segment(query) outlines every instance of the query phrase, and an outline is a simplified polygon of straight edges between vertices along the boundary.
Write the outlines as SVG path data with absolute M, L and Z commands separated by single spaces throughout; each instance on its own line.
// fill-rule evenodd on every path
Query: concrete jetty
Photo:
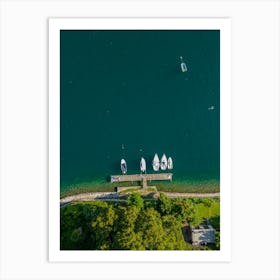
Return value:
M 141 174 L 123 175 L 111 175 L 111 183 L 116 182 L 133 182 L 137 181 L 142 182 L 142 186 L 145 187 L 147 186 L 147 181 L 154 181 L 154 180 L 158 181 L 163 180 L 167 180 L 172 181 L 172 178 L 173 174 L 171 173 L 160 173 L 156 174 Z

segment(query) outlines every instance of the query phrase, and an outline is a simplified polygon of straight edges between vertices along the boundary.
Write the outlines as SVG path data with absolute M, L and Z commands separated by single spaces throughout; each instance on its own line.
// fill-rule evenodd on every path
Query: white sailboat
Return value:
M 171 157 L 169 157 L 167 161 L 167 168 L 170 169 L 168 170 L 173 169 L 173 161 Z
M 144 158 L 142 157 L 140 161 L 140 169 L 142 173 L 143 171 L 143 174 L 146 170 L 146 162 Z
M 159 158 L 157 154 L 158 153 L 156 153 L 153 160 L 152 164 L 153 168 L 154 171 L 158 171 L 160 166 L 160 163 Z
M 121 170 L 123 174 L 126 174 L 127 172 L 127 165 L 125 160 L 123 159 L 121 159 Z
M 167 166 L 167 159 L 165 154 L 164 153 L 161 159 L 160 166 L 161 170 L 166 170 Z

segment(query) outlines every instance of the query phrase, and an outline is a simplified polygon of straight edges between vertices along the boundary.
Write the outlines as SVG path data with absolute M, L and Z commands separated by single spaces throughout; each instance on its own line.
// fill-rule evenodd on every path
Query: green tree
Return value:
M 178 221 L 190 223 L 191 222 L 195 219 L 195 215 L 196 211 L 195 207 L 193 203 L 190 199 L 186 199 L 178 198 L 176 200 L 175 198 L 172 207 L 172 214 L 176 217 Z
M 60 209 L 62 210 L 61 211 L 60 216 L 60 248 L 63 250 L 70 250 L 78 248 L 83 244 L 84 239 L 85 235 L 83 233 L 82 227 L 84 224 L 84 218 L 81 209 L 82 209 L 80 205 L 71 205 Z
M 111 245 L 113 242 L 114 230 L 113 232 L 114 227 L 114 223 L 117 218 L 117 216 L 114 209 L 112 205 L 107 205 L 106 203 L 106 205 L 97 209 L 95 218 L 91 223 L 92 231 L 91 238 L 92 236 L 93 245 L 95 249 L 110 249 Z
M 191 245 L 185 242 L 182 231 L 182 223 L 186 224 L 195 223 L 195 210 L 198 209 L 197 219 L 206 216 L 205 212 L 207 211 L 206 205 L 212 205 L 212 200 L 201 199 L 201 202 L 197 206 L 192 199 L 169 199 L 162 194 L 158 201 L 152 201 L 144 204 L 142 197 L 138 194 L 134 194 L 129 197 L 127 204 L 97 201 L 78 203 L 61 208 L 61 250 L 112 250 L 116 249 L 121 250 L 188 250 L 192 249 Z M 220 244 L 219 237 L 219 212 L 211 221 L 216 230 L 216 245 L 204 249 L 219 249 Z
M 172 207 L 172 203 L 171 199 L 168 198 L 165 194 L 161 193 L 157 201 L 157 208 L 161 215 L 167 215 L 171 213 Z
M 182 231 L 182 225 L 174 216 L 170 215 L 166 216 L 163 216 L 162 219 L 164 231 L 164 250 L 188 250 L 189 248 L 186 243 L 183 236 Z
M 128 199 L 128 205 L 131 206 L 135 206 L 139 209 L 142 209 L 144 206 L 144 201 L 143 199 L 139 193 L 134 193 L 130 195 Z
M 211 207 L 213 203 L 213 199 L 209 198 L 204 198 L 202 201 L 203 205 L 208 208 L 208 216 L 207 221 L 211 216 Z
M 135 232 L 135 224 L 139 214 L 140 210 L 140 209 L 133 205 L 131 206 L 123 207 L 119 207 L 118 210 L 118 219 L 116 225 L 116 234 L 114 240 L 113 249 L 132 250 L 140 250 L 144 249 L 142 245 L 142 241 L 141 234 Z
M 148 250 L 164 250 L 164 232 L 162 224 L 161 216 L 160 215 L 157 211 L 152 208 L 149 208 L 142 211 L 141 212 L 136 222 L 135 231 L 137 233 L 141 235 L 142 235 L 142 241 L 143 249 Z
M 209 208 L 210 206 L 211 208 L 211 206 L 213 202 L 214 201 L 210 198 L 204 198 L 202 201 L 203 205 Z

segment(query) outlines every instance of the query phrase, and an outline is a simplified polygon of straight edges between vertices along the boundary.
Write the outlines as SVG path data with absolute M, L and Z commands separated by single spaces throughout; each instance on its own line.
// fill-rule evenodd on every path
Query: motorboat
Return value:
M 156 153 L 153 160 L 152 164 L 153 168 L 154 171 L 158 171 L 160 166 L 160 163 L 159 158 L 157 153 Z
M 127 165 L 125 160 L 123 159 L 121 159 L 121 168 L 122 174 L 126 174 L 127 172 Z
M 173 161 L 171 157 L 169 157 L 167 161 L 167 168 L 170 169 L 168 170 L 173 169 Z
M 166 170 L 167 166 L 167 159 L 165 154 L 164 153 L 161 159 L 160 166 L 161 170 Z
M 140 169 L 142 173 L 143 171 L 143 174 L 146 170 L 146 162 L 144 158 L 142 156 L 140 163 Z
M 183 61 L 183 57 L 182 56 L 180 57 L 181 61 L 181 70 L 182 72 L 186 72 L 187 71 L 187 67 L 185 62 Z

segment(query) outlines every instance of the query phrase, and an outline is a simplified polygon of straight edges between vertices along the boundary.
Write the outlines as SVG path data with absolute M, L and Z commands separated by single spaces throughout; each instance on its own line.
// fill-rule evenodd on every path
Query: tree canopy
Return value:
M 127 203 L 96 201 L 77 203 L 61 208 L 61 250 L 187 250 L 192 249 L 191 245 L 185 242 L 182 232 L 182 228 L 183 224 L 196 221 L 196 206 L 192 199 L 169 199 L 162 193 L 157 201 L 144 201 L 140 194 L 134 193 L 128 197 Z M 208 201 L 204 204 L 199 200 L 201 207 L 210 207 Z

